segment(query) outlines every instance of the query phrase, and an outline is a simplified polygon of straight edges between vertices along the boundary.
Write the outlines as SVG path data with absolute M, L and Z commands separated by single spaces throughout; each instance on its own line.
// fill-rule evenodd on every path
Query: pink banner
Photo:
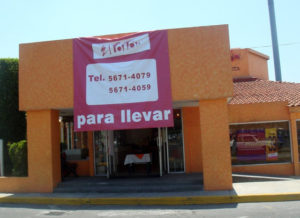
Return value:
M 153 31 L 127 35 L 125 37 L 110 39 L 91 37 L 93 38 L 79 38 L 73 40 L 74 73 L 74 131 L 80 131 L 107 130 L 122 129 L 149 128 L 173 126 L 173 116 L 170 83 L 170 76 L 167 31 Z

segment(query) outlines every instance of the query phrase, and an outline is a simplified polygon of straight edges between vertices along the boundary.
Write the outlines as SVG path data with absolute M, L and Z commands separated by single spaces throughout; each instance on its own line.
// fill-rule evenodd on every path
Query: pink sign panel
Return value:
M 147 128 L 166 127 L 173 126 L 173 115 L 170 82 L 170 76 L 167 31 L 160 31 L 146 32 L 128 35 L 124 37 L 111 39 L 99 38 L 94 37 L 73 39 L 74 77 L 74 131 L 80 131 L 109 130 L 124 129 Z

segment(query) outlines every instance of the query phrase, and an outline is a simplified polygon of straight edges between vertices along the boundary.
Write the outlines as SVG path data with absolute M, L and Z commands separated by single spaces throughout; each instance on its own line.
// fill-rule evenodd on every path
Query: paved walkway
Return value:
M 199 204 L 237 203 L 248 202 L 288 201 L 289 200 L 300 200 L 300 177 L 269 177 L 242 175 L 237 174 L 233 177 L 234 179 L 233 190 L 223 191 L 206 191 L 202 190 L 194 191 L 182 191 L 178 192 L 175 190 L 171 192 L 150 192 L 120 193 L 48 193 L 44 194 L 38 193 L 17 194 L 9 193 L 0 193 L 0 203 L 18 203 L 41 204 L 53 204 L 76 205 L 90 204 L 99 205 L 176 205 Z

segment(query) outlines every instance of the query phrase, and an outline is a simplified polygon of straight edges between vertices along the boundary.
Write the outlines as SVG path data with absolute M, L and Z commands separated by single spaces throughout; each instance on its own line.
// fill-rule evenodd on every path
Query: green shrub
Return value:
M 12 165 L 12 176 L 27 176 L 27 141 L 25 140 L 21 140 L 21 141 L 13 143 L 7 145 L 8 147 L 8 151 L 9 155 Z
M 18 59 L 6 58 L 0 58 L 0 139 L 3 139 L 3 144 L 6 145 L 10 142 L 15 142 L 26 138 L 26 119 L 25 112 L 19 111 L 18 106 Z M 4 146 L 3 150 L 4 156 L 4 176 L 12 176 L 12 164 L 8 152 L 8 147 Z

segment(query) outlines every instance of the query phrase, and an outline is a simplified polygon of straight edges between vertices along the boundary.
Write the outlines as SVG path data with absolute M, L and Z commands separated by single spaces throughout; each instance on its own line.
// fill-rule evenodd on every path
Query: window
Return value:
M 88 157 L 88 147 L 87 132 L 74 132 L 74 130 L 73 117 L 61 117 L 60 119 L 61 131 L 61 150 L 65 152 L 67 160 L 78 160 L 87 159 Z
M 288 120 L 283 122 L 272 122 L 260 123 L 238 124 L 234 124 L 230 125 L 230 142 L 232 161 L 233 165 L 249 164 L 268 163 L 291 162 L 291 148 L 290 141 L 289 124 Z

